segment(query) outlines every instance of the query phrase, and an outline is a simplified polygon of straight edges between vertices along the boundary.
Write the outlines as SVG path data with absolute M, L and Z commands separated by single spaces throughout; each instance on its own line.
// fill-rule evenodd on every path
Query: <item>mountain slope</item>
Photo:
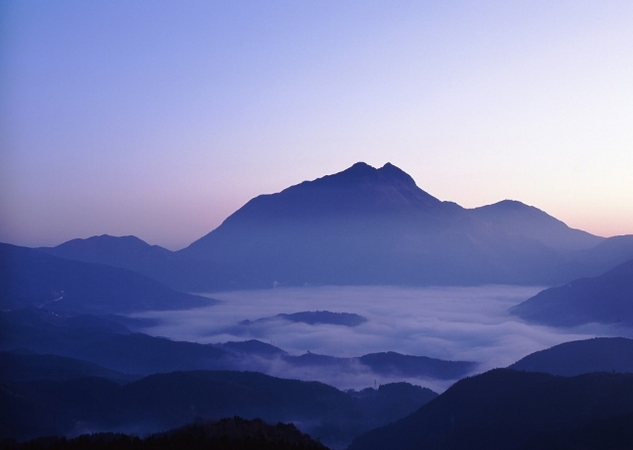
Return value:
M 52 311 L 105 313 L 115 313 L 151 309 L 182 309 L 213 304 L 213 300 L 198 296 L 177 292 L 151 279 L 128 270 L 102 265 L 68 260 L 49 255 L 37 250 L 0 243 L 0 308 L 11 309 L 30 307 L 44 307 Z
M 42 380 L 63 381 L 88 377 L 99 377 L 117 381 L 131 381 L 133 377 L 84 361 L 55 355 L 12 352 L 0 352 L 0 381 L 7 382 L 20 382 L 36 380 Z
M 85 239 L 73 239 L 55 247 L 39 248 L 43 251 L 64 258 L 133 269 L 139 261 L 155 261 L 170 257 L 172 252 L 162 247 L 155 245 L 150 245 L 135 236 L 126 236 L 116 237 L 105 235 L 95 236 Z
M 282 284 L 436 284 L 535 283 L 552 277 L 552 268 L 565 262 L 556 250 L 529 236 L 507 232 L 492 220 L 487 222 L 478 218 L 477 213 L 465 209 L 454 203 L 441 201 L 420 189 L 409 175 L 391 164 L 376 169 L 363 163 L 357 163 L 345 171 L 290 187 L 276 194 L 257 196 L 224 221 L 220 227 L 178 252 L 180 256 L 233 265 L 249 277 L 265 285 Z
M 457 379 L 462 377 L 471 372 L 476 368 L 477 364 L 469 361 L 449 361 L 420 356 L 405 355 L 390 351 L 391 352 L 372 353 L 364 355 L 358 358 L 361 363 L 369 367 L 376 373 L 382 374 L 397 373 L 403 376 L 425 376 L 430 378 L 447 379 Z
M 508 233 L 523 236 L 534 239 L 552 248 L 559 249 L 578 250 L 593 248 L 605 239 L 580 230 L 572 229 L 563 222 L 532 206 L 529 206 L 517 201 L 505 200 L 497 203 L 472 209 L 471 213 L 480 220 L 492 224 Z
M 568 342 L 528 355 L 510 366 L 509 369 L 548 373 L 556 375 L 571 376 L 594 372 L 626 372 L 633 373 L 633 340 L 621 337 L 613 338 L 596 338 L 585 340 Z
M 125 327 L 110 319 L 86 315 L 76 316 L 49 313 L 38 309 L 26 309 L 0 313 L 0 349 L 7 351 L 26 349 L 36 353 L 64 356 L 90 362 L 115 371 L 131 374 L 141 375 L 178 370 L 211 369 L 223 369 L 231 366 L 231 352 L 214 346 L 189 342 L 171 340 L 139 333 L 133 333 Z
M 423 448 L 428 450 L 441 449 L 468 449 L 507 450 L 529 448 L 543 448 L 535 444 L 539 436 L 563 434 L 569 430 L 602 421 L 617 419 L 633 413 L 633 374 L 589 374 L 568 378 L 539 373 L 520 372 L 504 369 L 497 369 L 478 376 L 459 381 L 444 393 L 409 416 L 395 423 L 369 432 L 354 441 L 348 450 L 408 449 Z M 624 448 L 631 448 L 633 436 L 628 432 L 629 437 Z M 588 447 L 596 449 L 604 447 Z
M 243 285 L 240 274 L 229 265 L 225 264 L 220 265 L 207 261 L 195 261 L 185 258 L 181 258 L 175 253 L 156 245 L 150 245 L 135 236 L 125 236 L 117 237 L 106 235 L 101 235 L 83 239 L 74 239 L 53 247 L 44 247 L 37 249 L 48 254 L 67 259 L 90 263 L 94 263 L 127 269 L 146 276 L 177 290 L 198 292 L 212 287 L 216 289 L 225 289 L 233 287 L 237 284 Z
M 533 297 L 512 308 L 510 312 L 526 320 L 556 326 L 572 326 L 590 322 L 619 323 L 628 326 L 633 326 L 633 259 L 616 267 L 601 275 L 594 278 L 584 278 L 575 280 L 565 285 L 544 290 Z

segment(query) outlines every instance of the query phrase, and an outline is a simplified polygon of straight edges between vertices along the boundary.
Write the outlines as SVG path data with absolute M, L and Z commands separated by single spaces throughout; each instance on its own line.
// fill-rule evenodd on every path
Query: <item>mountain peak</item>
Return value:
M 306 259 L 306 255 L 312 254 L 319 255 L 317 259 L 346 252 L 351 255 L 371 253 L 407 228 L 417 231 L 443 228 L 453 215 L 454 209 L 419 188 L 410 176 L 389 162 L 378 169 L 364 162 L 357 162 L 343 171 L 291 186 L 278 193 L 259 196 L 251 200 L 228 218 L 215 230 L 192 244 L 185 250 L 194 254 L 234 254 L 236 248 L 241 248 L 241 257 L 254 261 L 254 253 L 261 251 L 262 258 L 267 254 L 263 247 L 279 252 L 284 248 L 293 254 L 292 259 Z M 329 267 L 332 262 L 328 259 L 322 267 Z M 226 235 L 235 240 L 228 245 Z
M 574 250 L 589 249 L 601 242 L 602 238 L 595 236 L 583 231 L 569 228 L 565 223 L 551 216 L 538 208 L 523 203 L 519 201 L 506 199 L 496 203 L 476 208 L 470 210 L 473 215 L 479 219 L 499 227 L 511 233 L 523 235 L 539 241 L 552 248 Z
M 394 165 L 388 162 L 380 168 L 376 168 L 364 162 L 357 162 L 348 168 L 340 172 L 322 177 L 312 181 L 303 182 L 298 186 L 311 186 L 313 187 L 331 185 L 329 186 L 355 188 L 360 185 L 377 187 L 390 188 L 403 192 L 408 191 L 415 191 L 416 195 L 423 194 L 432 204 L 440 201 L 418 188 L 412 177 L 402 170 Z
M 116 248 L 116 249 L 128 251 L 138 251 L 152 247 L 151 245 L 139 238 L 133 235 L 118 236 L 114 236 L 106 234 L 96 235 L 86 238 L 76 238 L 61 244 L 56 247 L 58 249 L 84 249 L 89 248 L 110 251 Z
M 333 205 L 340 204 L 341 211 L 348 211 L 354 209 L 365 208 L 367 212 L 376 208 L 389 210 L 415 208 L 425 208 L 438 206 L 443 203 L 418 187 L 412 177 L 402 170 L 389 162 L 380 168 L 376 168 L 364 162 L 357 162 L 345 170 L 310 181 L 306 181 L 298 185 L 290 187 L 281 192 L 282 196 L 301 196 L 305 202 L 308 197 L 312 200 L 316 200 L 315 196 L 319 197 L 318 202 Z
M 505 199 L 489 206 L 507 209 L 513 209 L 534 208 L 519 201 L 510 199 Z
M 414 180 L 411 176 L 401 169 L 394 165 L 388 162 L 381 168 L 377 170 L 386 178 L 393 181 L 397 181 L 402 184 L 409 187 L 417 187 L 417 186 Z
M 362 161 L 361 161 L 354 163 L 348 170 L 352 169 L 359 170 L 376 170 L 374 167 Z

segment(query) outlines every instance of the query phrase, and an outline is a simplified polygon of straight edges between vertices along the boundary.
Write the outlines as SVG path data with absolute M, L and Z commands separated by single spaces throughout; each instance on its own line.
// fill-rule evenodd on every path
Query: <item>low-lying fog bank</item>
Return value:
M 508 309 L 539 292 L 541 288 L 535 287 L 494 285 L 478 287 L 438 287 L 418 288 L 396 287 L 308 287 L 214 293 L 208 295 L 223 301 L 215 306 L 179 311 L 151 311 L 134 316 L 158 319 L 157 324 L 142 331 L 153 335 L 202 343 L 215 343 L 256 339 L 279 347 L 291 354 L 299 355 L 306 352 L 341 357 L 353 357 L 375 352 L 395 351 L 404 354 L 452 360 L 478 361 L 477 373 L 496 367 L 505 367 L 530 353 L 567 341 L 600 336 L 626 335 L 625 331 L 597 324 L 565 329 L 528 324 L 508 314 Z M 342 372 L 326 367 L 290 367 L 281 360 L 269 360 L 243 369 L 260 370 L 272 375 L 307 380 L 319 380 L 342 389 L 359 388 L 395 381 L 402 381 L 402 377 L 380 376 L 360 369 Z M 337 323 L 308 323 L 289 319 L 282 315 L 306 311 L 325 311 L 355 314 L 368 320 L 353 324 Z M 412 383 L 426 386 L 441 392 L 452 384 L 450 380 L 407 379 Z

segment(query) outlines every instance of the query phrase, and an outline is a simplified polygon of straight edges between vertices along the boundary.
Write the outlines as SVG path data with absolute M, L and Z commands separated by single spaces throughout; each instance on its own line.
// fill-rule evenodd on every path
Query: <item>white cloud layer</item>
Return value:
M 151 334 L 200 343 L 215 343 L 256 339 L 275 345 L 294 355 L 310 352 L 340 357 L 353 357 L 375 352 L 394 351 L 404 354 L 452 360 L 479 361 L 478 373 L 496 367 L 505 367 L 530 353 L 568 341 L 600 336 L 626 335 L 626 331 L 598 324 L 562 329 L 529 324 L 507 313 L 508 309 L 540 291 L 538 287 L 505 286 L 409 288 L 405 287 L 336 287 L 328 286 L 214 293 L 210 296 L 223 301 L 218 305 L 197 309 L 178 311 L 146 312 L 143 317 L 160 318 L 160 324 L 145 330 Z M 325 368 L 291 367 L 283 360 L 267 361 L 254 362 L 244 369 L 259 370 L 280 377 L 319 380 L 343 389 L 372 386 L 374 382 L 383 383 L 404 380 L 392 377 L 379 377 L 361 367 L 348 369 L 343 373 Z M 353 313 L 366 317 L 368 321 L 354 327 L 324 324 L 311 325 L 281 320 L 263 321 L 247 327 L 235 325 L 244 320 L 254 320 L 278 314 L 317 310 Z M 441 391 L 451 385 L 450 381 L 408 379 L 407 381 Z

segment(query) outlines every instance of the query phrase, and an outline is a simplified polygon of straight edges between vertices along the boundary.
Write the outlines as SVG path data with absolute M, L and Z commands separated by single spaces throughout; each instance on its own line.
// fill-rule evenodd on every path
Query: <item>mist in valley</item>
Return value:
M 357 357 L 370 353 L 394 351 L 403 354 L 450 360 L 471 361 L 478 363 L 472 374 L 498 367 L 506 367 L 530 353 L 568 341 L 600 336 L 628 335 L 626 331 L 612 326 L 592 324 L 571 328 L 554 328 L 527 323 L 508 313 L 508 309 L 534 295 L 543 288 L 536 287 L 494 285 L 477 287 L 341 287 L 329 286 L 226 292 L 205 294 L 221 302 L 208 307 L 176 311 L 149 311 L 133 316 L 153 319 L 153 325 L 141 330 L 152 335 L 200 343 L 219 343 L 256 339 L 283 349 L 291 355 L 314 354 L 345 358 Z M 342 389 L 361 389 L 372 385 L 404 380 L 401 374 L 377 374 L 361 364 L 306 364 L 299 367 L 289 364 L 282 358 L 250 358 L 244 362 L 243 370 L 257 370 L 279 377 L 321 381 Z M 326 311 L 359 315 L 368 320 L 348 325 L 323 323 L 310 324 L 280 316 L 305 311 Z M 406 381 L 441 392 L 450 386 L 455 380 L 404 377 Z

